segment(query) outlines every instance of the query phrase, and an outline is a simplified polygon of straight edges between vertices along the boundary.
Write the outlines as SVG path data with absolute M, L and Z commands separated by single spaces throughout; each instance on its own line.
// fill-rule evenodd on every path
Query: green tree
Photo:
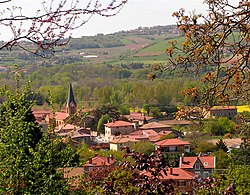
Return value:
M 150 155 L 154 150 L 155 152 L 155 145 L 152 143 L 148 141 L 142 141 L 138 142 L 131 146 L 131 150 L 132 149 L 137 152 L 147 154 L 145 155 Z
M 15 92 L 11 92 L 5 88 L 0 88 L 0 93 L 4 100 L 0 106 L 0 186 L 0 194 L 68 194 L 67 183 L 63 179 L 62 175 L 56 169 L 70 164 L 68 163 L 74 161 L 74 154 L 66 147 L 59 150 L 57 142 L 50 134 L 43 132 L 40 126 L 35 122 L 35 118 L 31 110 L 33 103 L 28 98 L 29 94 L 29 88 L 27 87 L 22 90 L 18 88 Z
M 250 148 L 249 137 L 248 139 L 244 139 L 240 146 L 240 148 L 234 149 L 231 151 L 231 155 L 233 160 L 233 163 L 236 165 L 250 165 L 250 160 L 249 162 L 250 156 Z
M 108 114 L 106 114 L 102 116 L 98 122 L 97 127 L 97 131 L 100 133 L 104 133 L 104 128 L 105 130 L 104 124 L 108 122 L 111 118 Z
M 217 150 L 221 150 L 225 152 L 229 151 L 228 150 L 228 148 L 225 143 L 221 138 L 216 144 L 216 148 Z
M 232 159 L 229 154 L 228 154 L 222 150 L 219 150 L 212 153 L 212 156 L 213 154 L 216 158 L 216 169 L 226 169 L 230 168 L 232 161 Z

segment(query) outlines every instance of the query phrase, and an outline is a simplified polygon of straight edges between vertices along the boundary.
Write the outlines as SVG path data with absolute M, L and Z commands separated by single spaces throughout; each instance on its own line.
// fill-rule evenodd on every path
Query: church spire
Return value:
M 70 83 L 68 95 L 68 99 L 67 101 L 66 108 L 67 114 L 71 116 L 72 115 L 74 115 L 77 111 L 77 106 L 74 96 L 72 87 L 71 83 Z

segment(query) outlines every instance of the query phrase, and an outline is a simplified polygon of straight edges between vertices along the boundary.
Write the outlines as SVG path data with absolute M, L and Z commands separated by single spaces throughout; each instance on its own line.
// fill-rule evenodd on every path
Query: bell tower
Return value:
M 74 115 L 77 111 L 77 106 L 76 101 L 75 101 L 72 87 L 71 82 L 69 88 L 67 103 L 66 104 L 66 111 L 69 116 L 70 116 Z

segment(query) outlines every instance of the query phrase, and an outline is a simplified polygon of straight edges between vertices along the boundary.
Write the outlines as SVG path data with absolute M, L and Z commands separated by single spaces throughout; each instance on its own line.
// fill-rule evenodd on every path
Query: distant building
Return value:
M 144 113 L 136 112 L 131 112 L 130 115 L 125 115 L 126 118 L 132 122 L 138 121 L 138 125 L 141 126 L 150 122 L 158 121 L 152 117 L 148 116 L 145 116 Z
M 138 129 L 143 130 L 153 130 L 158 133 L 165 130 L 166 131 L 170 131 L 172 130 L 170 125 L 163 124 L 158 122 L 151 122 L 146 124 L 145 124 Z
M 109 141 L 110 146 L 110 150 L 119 151 L 120 151 L 122 147 L 130 147 L 136 143 L 140 141 L 132 137 L 128 136 L 121 136 L 123 135 L 115 137 L 113 139 Z
M 119 120 L 118 121 L 114 121 L 109 123 L 104 124 L 105 128 L 105 138 L 107 141 L 113 138 L 112 137 L 112 136 L 123 135 L 127 135 L 135 131 L 135 125 L 133 123 Z
M 228 117 L 229 119 L 233 119 L 237 114 L 237 108 L 232 106 L 224 106 L 226 107 L 222 106 L 224 107 L 214 107 L 209 110 L 208 111 L 206 115 L 205 114 L 205 118 L 213 118 L 224 117 Z
M 166 140 L 159 141 L 155 143 L 156 147 L 156 149 L 160 148 L 164 153 L 181 153 L 190 152 L 191 144 L 188 142 L 178 139 L 164 139 Z
M 109 167 L 114 167 L 116 165 L 116 161 L 112 156 L 108 157 L 105 157 L 96 155 L 95 157 L 91 158 L 83 165 L 84 171 L 88 171 L 87 172 L 94 170 L 94 169 L 99 170 Z

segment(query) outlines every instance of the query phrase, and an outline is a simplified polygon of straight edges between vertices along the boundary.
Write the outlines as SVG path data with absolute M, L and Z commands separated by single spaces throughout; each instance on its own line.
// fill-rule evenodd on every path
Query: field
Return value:
M 240 106 L 236 106 L 237 108 L 237 112 L 240 113 L 246 111 L 246 112 L 250 112 L 250 106 L 248 105 L 244 105 Z

